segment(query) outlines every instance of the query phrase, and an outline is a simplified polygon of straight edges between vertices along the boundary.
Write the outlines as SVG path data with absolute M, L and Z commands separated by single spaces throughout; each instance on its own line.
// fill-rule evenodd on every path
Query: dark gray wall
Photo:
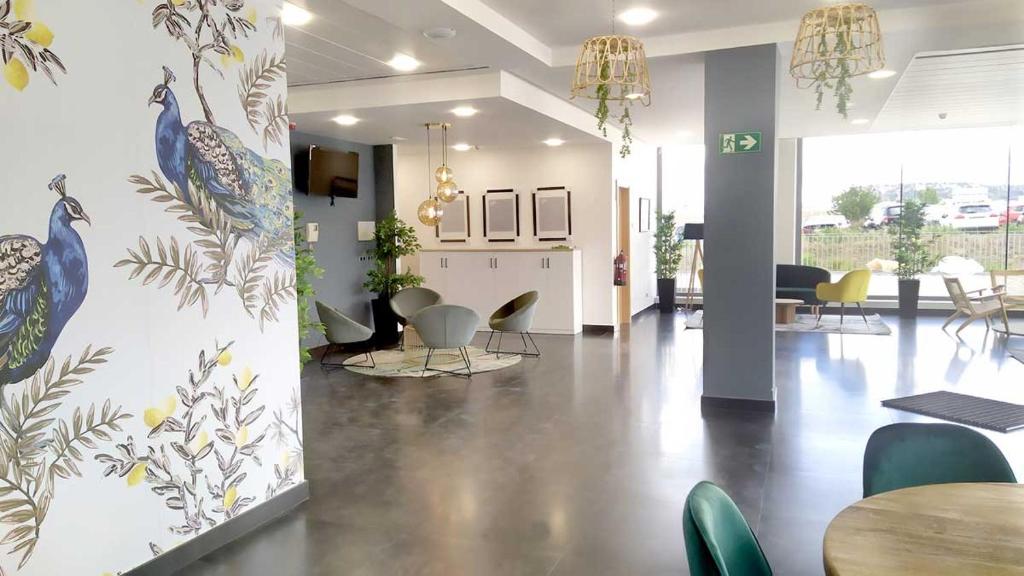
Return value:
M 777 48 L 774 44 L 709 52 L 705 61 L 705 143 L 706 147 L 705 180 L 705 277 L 708 288 L 704 296 L 704 358 L 703 395 L 710 399 L 737 399 L 774 403 L 774 287 L 775 283 L 773 222 L 774 208 L 774 141 L 775 137 Z M 761 153 L 725 155 L 719 153 L 719 134 L 760 131 L 763 137 Z
M 312 280 L 317 292 L 317 298 L 337 308 L 357 321 L 372 327 L 370 304 L 371 295 L 361 287 L 371 263 L 363 256 L 372 243 L 357 241 L 357 221 L 376 221 L 376 199 L 374 154 L 371 146 L 315 136 L 298 132 L 291 132 L 292 154 L 313 144 L 329 149 L 359 153 L 358 198 L 335 198 L 335 206 L 330 206 L 330 198 L 296 192 L 294 196 L 295 207 L 304 214 L 303 222 L 317 222 L 320 226 L 319 242 L 315 246 L 317 260 L 325 271 L 322 278 Z M 318 333 L 306 344 L 315 346 L 326 342 Z M 311 305 L 311 311 L 315 318 L 315 308 Z
M 377 219 L 383 218 L 395 211 L 395 186 L 394 182 L 395 164 L 395 148 L 391 145 L 374 145 L 373 150 L 374 164 L 375 168 L 376 210 Z

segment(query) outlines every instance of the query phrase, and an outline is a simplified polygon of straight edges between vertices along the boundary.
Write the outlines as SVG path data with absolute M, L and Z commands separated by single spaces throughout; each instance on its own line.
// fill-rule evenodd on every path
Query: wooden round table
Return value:
M 825 534 L 824 545 L 825 574 L 829 576 L 880 576 L 900 574 L 943 575 L 1024 575 L 1024 485 L 977 483 L 973 484 L 941 484 L 910 488 L 883 493 L 860 501 L 846 508 L 832 520 Z
M 793 324 L 796 320 L 796 308 L 805 304 L 803 300 L 796 299 L 776 298 L 775 303 L 776 317 L 775 322 L 778 324 Z

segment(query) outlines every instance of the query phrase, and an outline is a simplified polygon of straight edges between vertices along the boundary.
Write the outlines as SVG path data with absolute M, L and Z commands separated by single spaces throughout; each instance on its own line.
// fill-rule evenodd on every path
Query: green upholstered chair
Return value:
M 348 317 L 329 305 L 317 300 L 315 304 L 320 321 L 324 326 L 326 339 L 328 343 L 321 357 L 320 362 L 322 368 L 338 368 L 350 365 L 362 367 L 376 367 L 370 348 L 365 348 L 363 352 L 369 364 L 348 364 L 346 360 L 340 363 L 332 363 L 327 361 L 328 356 L 333 352 L 344 349 L 348 345 L 367 343 L 373 334 L 372 330 Z
M 1003 454 L 987 437 L 969 428 L 947 423 L 897 423 L 880 428 L 871 435 L 866 446 L 863 469 L 863 494 L 865 498 L 880 493 L 908 487 L 933 484 L 972 482 L 1016 482 L 1015 476 Z
M 530 291 L 520 295 L 498 308 L 489 318 L 488 325 L 492 329 L 485 348 L 488 353 L 494 353 L 498 358 L 502 353 L 511 354 L 517 354 L 523 356 L 540 357 L 540 352 L 529 331 L 536 311 L 540 293 L 536 291 Z M 501 341 L 503 333 L 519 333 L 523 343 L 523 352 L 510 352 L 501 350 Z M 499 334 L 497 347 L 492 350 L 490 346 L 495 333 Z M 532 352 L 527 345 L 527 337 L 534 347 Z
M 771 575 L 772 571 L 757 539 L 739 510 L 727 494 L 711 482 L 704 481 L 697 484 L 688 495 L 683 512 L 683 530 L 689 568 L 691 576 L 752 576 Z
M 393 312 L 402 326 L 407 326 L 414 315 L 426 307 L 442 303 L 442 298 L 440 294 L 430 289 L 421 287 L 407 287 L 399 291 L 390 299 L 389 304 Z M 405 333 L 403 329 L 400 348 L 405 349 Z

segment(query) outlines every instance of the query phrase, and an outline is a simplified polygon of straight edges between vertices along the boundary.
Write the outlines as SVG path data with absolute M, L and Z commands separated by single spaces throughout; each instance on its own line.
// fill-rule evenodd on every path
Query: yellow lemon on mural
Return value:
M 233 358 L 229 350 L 225 350 L 219 354 L 217 358 L 217 361 L 220 366 L 226 366 L 230 364 Z
M 248 427 L 243 425 L 237 432 L 235 437 L 235 441 L 236 447 L 241 447 L 245 445 L 247 441 L 249 436 Z
M 3 74 L 6 81 L 17 90 L 21 91 L 27 86 L 29 79 L 27 70 L 22 62 L 16 58 L 12 58 L 4 68 Z
M 245 391 L 249 387 L 255 378 L 255 377 L 250 367 L 246 366 L 236 378 L 236 383 L 240 391 Z
M 15 16 L 18 20 L 31 20 L 34 16 L 34 4 L 33 0 L 15 0 L 13 4 L 13 8 Z
M 172 0 L 172 3 L 176 6 L 181 6 L 187 2 L 187 0 Z
M 166 398 L 159 407 L 153 407 L 149 408 L 144 411 L 144 423 L 151 428 L 155 428 L 161 424 L 174 413 L 177 405 L 177 398 L 174 394 Z
M 127 476 L 127 483 L 129 487 L 138 485 L 146 478 L 147 463 L 137 463 L 131 470 Z
M 200 432 L 194 441 L 192 446 L 190 447 L 193 454 L 197 453 L 201 449 L 208 444 L 209 440 L 208 434 L 204 431 L 200 431 Z
M 237 491 L 236 487 L 232 486 L 225 492 L 223 500 L 223 505 L 225 509 L 230 509 L 237 499 Z
M 228 66 L 237 62 L 238 63 L 244 62 L 244 53 L 237 45 L 230 45 L 230 53 L 221 55 L 221 61 L 223 66 Z
M 29 40 L 43 47 L 49 47 L 52 43 L 54 38 L 54 34 L 46 25 L 37 21 L 32 23 L 32 27 L 25 33 L 24 37 Z
M 250 7 L 246 14 L 246 18 L 250 24 L 255 26 L 257 18 L 257 13 L 256 8 Z

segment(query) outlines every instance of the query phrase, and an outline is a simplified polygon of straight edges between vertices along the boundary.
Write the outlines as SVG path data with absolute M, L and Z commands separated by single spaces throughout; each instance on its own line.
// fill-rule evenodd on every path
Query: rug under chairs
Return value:
M 503 354 L 516 354 L 521 356 L 540 357 L 540 352 L 530 332 L 540 294 L 536 291 L 530 291 L 520 295 L 498 308 L 489 318 L 488 324 L 491 331 L 485 350 L 499 358 Z M 522 341 L 523 347 L 522 351 L 501 350 L 502 338 L 506 333 L 511 334 L 517 334 Z M 496 333 L 498 337 L 496 347 L 492 349 L 491 346 Z
M 415 329 L 427 350 L 423 365 L 423 373 L 430 371 L 471 377 L 473 373 L 471 358 L 466 349 L 474 337 L 479 320 L 479 315 L 471 309 L 454 305 L 438 304 L 423 308 L 410 319 L 410 323 Z M 457 350 L 464 364 L 465 372 L 461 370 L 451 370 L 429 366 L 435 351 L 440 350 Z
M 330 306 L 318 300 L 315 304 L 320 322 L 324 325 L 326 339 L 328 343 L 320 359 L 320 366 L 326 369 L 350 366 L 347 359 L 340 362 L 328 362 L 328 356 L 333 353 L 344 351 L 350 346 L 361 344 L 365 358 L 362 365 L 371 367 L 375 365 L 372 351 L 368 342 L 373 335 L 373 330 L 357 322 Z

